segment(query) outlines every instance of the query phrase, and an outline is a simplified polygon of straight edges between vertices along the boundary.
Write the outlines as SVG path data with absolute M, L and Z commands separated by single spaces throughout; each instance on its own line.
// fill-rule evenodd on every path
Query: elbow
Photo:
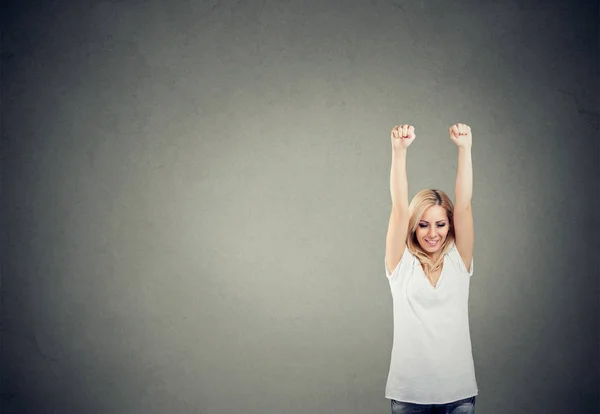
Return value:
M 457 211 L 471 211 L 471 204 L 470 200 L 465 200 L 463 201 L 459 200 L 458 199 L 454 206 L 454 210 L 455 214 Z

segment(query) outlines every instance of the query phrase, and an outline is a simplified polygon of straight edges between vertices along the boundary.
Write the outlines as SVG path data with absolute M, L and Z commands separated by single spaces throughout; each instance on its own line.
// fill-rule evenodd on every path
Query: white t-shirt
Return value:
M 468 303 L 470 279 L 473 273 L 473 261 L 469 273 L 453 242 L 449 251 L 445 254 L 442 271 L 436 287 L 432 286 L 426 276 L 417 257 L 412 254 L 407 246 L 400 261 L 391 274 L 384 263 L 392 295 L 394 328 L 390 367 L 385 392 L 386 398 L 421 404 L 442 404 L 470 397 L 478 394 L 471 344 L 468 314 Z

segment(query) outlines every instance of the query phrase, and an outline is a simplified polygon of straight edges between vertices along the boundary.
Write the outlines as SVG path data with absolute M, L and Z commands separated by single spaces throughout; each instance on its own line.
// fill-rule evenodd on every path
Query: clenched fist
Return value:
M 459 147 L 471 147 L 472 143 L 472 135 L 470 126 L 463 124 L 459 123 L 450 127 L 449 131 L 451 140 Z
M 392 129 L 391 133 L 391 137 L 392 145 L 393 149 L 405 149 L 409 147 L 416 137 L 414 127 L 404 124 L 405 125 L 396 126 Z

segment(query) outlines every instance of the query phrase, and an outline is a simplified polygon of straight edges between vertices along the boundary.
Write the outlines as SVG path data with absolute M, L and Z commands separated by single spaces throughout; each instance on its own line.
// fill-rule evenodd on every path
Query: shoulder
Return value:
M 473 259 L 471 259 L 470 267 L 470 271 L 468 271 L 466 266 L 454 242 L 452 242 L 452 245 L 446 253 L 446 255 L 451 262 L 454 268 L 463 273 L 471 277 L 473 273 Z
M 407 273 L 413 267 L 415 263 L 418 259 L 410 250 L 407 245 L 405 246 L 404 253 L 396 267 L 393 269 L 388 269 L 387 265 L 384 263 L 385 268 L 387 277 L 390 281 L 396 279 L 401 275 Z

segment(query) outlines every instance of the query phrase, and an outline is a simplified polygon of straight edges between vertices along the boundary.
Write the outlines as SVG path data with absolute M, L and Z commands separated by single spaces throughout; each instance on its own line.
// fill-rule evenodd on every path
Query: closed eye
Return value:
M 430 225 L 427 223 L 419 223 L 419 227 L 424 228 L 428 227 Z M 441 227 L 445 227 L 446 225 L 446 223 L 438 223 L 437 226 L 441 228 Z

